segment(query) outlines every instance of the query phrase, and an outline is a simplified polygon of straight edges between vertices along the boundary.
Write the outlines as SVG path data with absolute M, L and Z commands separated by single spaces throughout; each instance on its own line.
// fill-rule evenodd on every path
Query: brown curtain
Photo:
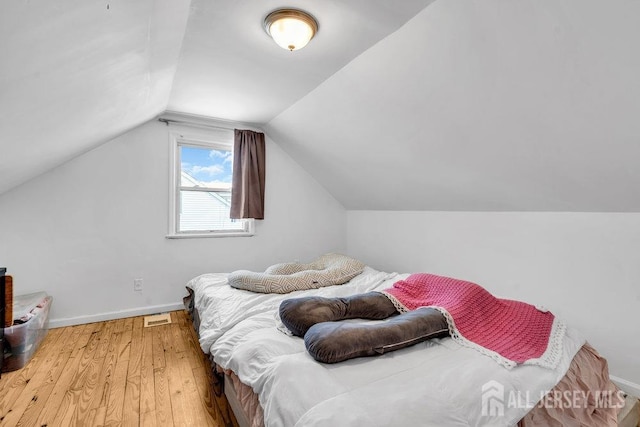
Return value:
M 265 137 L 263 133 L 246 130 L 234 129 L 234 153 L 230 218 L 235 219 L 249 218 L 264 219 L 265 170 Z

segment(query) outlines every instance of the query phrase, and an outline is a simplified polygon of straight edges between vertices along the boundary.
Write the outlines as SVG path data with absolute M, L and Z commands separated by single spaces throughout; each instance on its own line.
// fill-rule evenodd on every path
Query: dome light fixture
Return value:
M 288 8 L 275 10 L 266 16 L 264 20 L 264 27 L 266 31 L 274 40 L 278 45 L 285 49 L 292 51 L 301 49 L 306 46 L 314 36 L 318 30 L 318 24 L 315 18 L 309 14 L 301 10 Z

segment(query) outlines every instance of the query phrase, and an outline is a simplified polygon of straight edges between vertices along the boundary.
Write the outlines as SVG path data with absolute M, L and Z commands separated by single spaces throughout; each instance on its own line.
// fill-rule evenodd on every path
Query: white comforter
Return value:
M 458 345 L 449 338 L 433 340 L 381 356 L 354 359 L 333 365 L 319 364 L 307 352 L 302 339 L 284 334 L 278 328 L 277 310 L 282 300 L 303 294 L 298 292 L 285 295 L 257 294 L 231 288 L 226 282 L 226 274 L 207 274 L 191 280 L 188 285 L 195 291 L 195 305 L 201 317 L 200 342 L 204 352 L 213 354 L 215 362 L 223 368 L 232 370 L 257 393 L 263 409 L 266 426 L 469 426 L 511 426 L 524 416 L 564 375 L 574 355 L 584 343 L 584 339 L 572 328 L 568 328 L 561 361 L 555 370 L 532 366 L 521 366 L 508 370 L 475 350 Z M 303 295 L 343 296 L 388 288 L 405 275 L 379 272 L 368 268 L 348 284 L 305 291 Z M 483 386 L 492 388 L 483 397 Z M 490 407 L 494 410 L 493 416 L 486 415 Z

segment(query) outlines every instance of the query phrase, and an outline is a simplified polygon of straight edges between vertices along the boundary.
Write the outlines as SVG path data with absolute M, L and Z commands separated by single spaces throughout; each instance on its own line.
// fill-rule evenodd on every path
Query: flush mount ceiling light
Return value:
M 264 20 L 264 27 L 266 31 L 274 40 L 278 45 L 285 49 L 292 51 L 301 49 L 312 39 L 318 30 L 318 23 L 311 15 L 301 10 L 293 9 L 279 9 L 270 13 Z

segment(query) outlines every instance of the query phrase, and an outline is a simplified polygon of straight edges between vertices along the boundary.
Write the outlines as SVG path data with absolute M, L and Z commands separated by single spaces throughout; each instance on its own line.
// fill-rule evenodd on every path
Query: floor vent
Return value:
M 166 314 L 161 314 L 149 316 L 144 316 L 144 328 L 155 326 L 163 325 L 171 323 L 171 318 L 169 313 L 164 313 Z

